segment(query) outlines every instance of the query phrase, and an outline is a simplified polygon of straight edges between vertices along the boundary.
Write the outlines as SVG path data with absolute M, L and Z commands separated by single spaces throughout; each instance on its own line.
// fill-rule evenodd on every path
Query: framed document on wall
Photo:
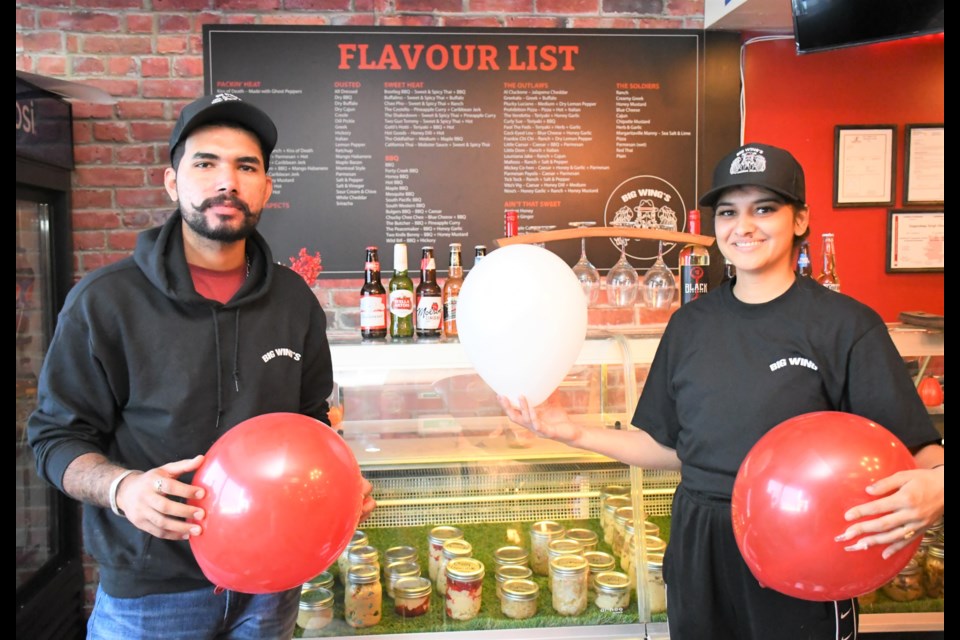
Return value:
M 905 135 L 904 205 L 944 205 L 944 124 L 907 124 Z
M 896 125 L 836 125 L 835 133 L 834 207 L 890 206 L 894 205 L 894 186 L 896 151 Z
M 887 238 L 888 238 L 886 271 L 890 273 L 913 272 L 935 272 L 944 270 L 944 210 L 914 210 L 892 209 L 888 213 Z

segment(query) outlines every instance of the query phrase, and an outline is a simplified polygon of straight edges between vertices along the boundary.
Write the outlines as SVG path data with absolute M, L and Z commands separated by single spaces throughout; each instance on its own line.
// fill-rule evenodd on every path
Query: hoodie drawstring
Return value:
M 238 307 L 235 313 L 235 341 L 234 350 L 233 373 L 233 377 L 235 384 L 235 389 L 238 394 L 239 392 L 239 331 L 240 311 Z
M 218 325 L 217 310 L 211 306 L 212 317 L 214 325 L 214 331 L 216 354 L 217 390 L 217 409 L 216 428 L 219 432 L 220 421 L 222 413 L 222 394 L 221 355 L 219 329 Z
M 218 313 L 216 308 L 211 307 L 212 316 L 214 324 L 214 333 L 216 353 L 217 387 L 217 419 L 216 424 L 217 430 L 219 430 L 220 420 L 223 413 L 222 383 L 221 360 L 221 350 L 218 317 Z M 240 309 L 235 310 L 235 340 L 233 354 L 233 362 L 232 375 L 236 392 L 239 393 L 239 349 Z

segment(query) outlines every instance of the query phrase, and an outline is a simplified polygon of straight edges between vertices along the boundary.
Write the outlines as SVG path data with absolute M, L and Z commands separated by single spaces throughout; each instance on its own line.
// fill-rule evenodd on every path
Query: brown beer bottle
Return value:
M 421 271 L 420 281 L 416 289 L 416 313 L 415 330 L 417 338 L 440 338 L 442 329 L 442 290 L 436 280 L 436 266 L 432 246 L 422 248 Z
M 834 233 L 823 233 L 823 259 L 821 272 L 817 277 L 817 282 L 829 289 L 839 292 L 841 290 L 839 277 L 837 273 L 834 238 Z
M 382 284 L 378 250 L 377 246 L 368 246 L 366 250 L 365 273 L 365 280 L 360 293 L 360 322 L 361 338 L 366 339 L 381 339 L 386 337 L 387 329 L 387 316 L 386 291 Z
M 442 290 L 443 322 L 443 333 L 445 337 L 454 338 L 458 337 L 457 318 L 457 307 L 460 290 L 463 283 L 463 274 L 461 250 L 461 243 L 450 243 L 449 268 L 448 276 L 444 283 Z

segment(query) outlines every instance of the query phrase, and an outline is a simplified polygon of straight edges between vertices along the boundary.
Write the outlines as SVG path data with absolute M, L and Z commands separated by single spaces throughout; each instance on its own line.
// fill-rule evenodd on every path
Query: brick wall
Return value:
M 117 99 L 115 106 L 73 102 L 76 171 L 72 175 L 73 268 L 77 279 L 132 252 L 137 232 L 161 223 L 171 209 L 161 181 L 167 162 L 167 140 L 180 107 L 203 93 L 202 26 L 206 24 L 374 25 L 387 26 L 644 29 L 649 28 L 703 28 L 703 0 L 23 0 L 16 4 L 16 69 L 75 81 L 101 88 Z M 335 329 L 357 329 L 360 280 L 323 280 L 314 288 Z M 594 309 L 590 323 L 600 325 L 637 321 L 642 310 Z M 97 581 L 97 567 L 87 558 L 88 611 Z

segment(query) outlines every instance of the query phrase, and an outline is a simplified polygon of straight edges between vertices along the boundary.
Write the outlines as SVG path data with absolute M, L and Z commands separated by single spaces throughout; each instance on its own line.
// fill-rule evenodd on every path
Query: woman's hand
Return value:
M 863 550 L 877 545 L 887 545 L 882 554 L 884 558 L 888 558 L 912 542 L 943 515 L 944 482 L 943 465 L 933 469 L 917 469 L 898 472 L 867 487 L 867 493 L 885 496 L 852 508 L 844 516 L 848 522 L 871 516 L 877 517 L 855 523 L 836 539 L 839 543 L 859 538 L 855 544 L 845 547 L 849 551 Z
M 498 396 L 499 401 L 507 417 L 513 422 L 543 437 L 560 441 L 569 444 L 575 444 L 582 436 L 583 428 L 571 421 L 568 414 L 559 402 L 552 397 L 542 404 L 535 408 L 530 407 L 528 401 L 524 396 L 519 396 L 518 405 L 513 405 L 509 399 L 504 396 Z

